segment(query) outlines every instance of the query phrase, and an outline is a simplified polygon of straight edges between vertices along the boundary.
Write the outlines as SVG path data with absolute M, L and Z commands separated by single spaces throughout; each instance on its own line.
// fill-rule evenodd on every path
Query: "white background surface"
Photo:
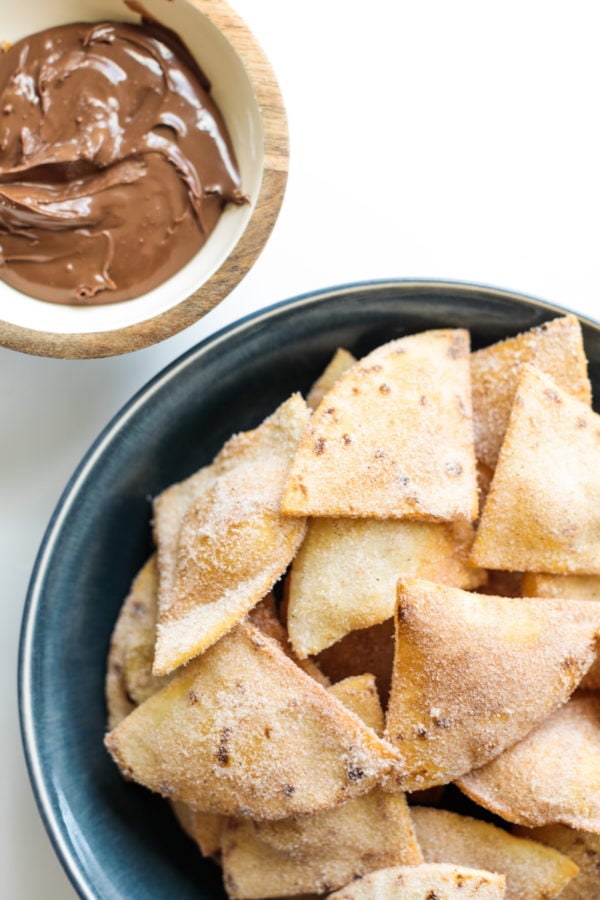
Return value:
M 524 291 L 600 319 L 600 180 L 598 7 L 594 0 L 564 2 L 373 0 L 359 6 L 349 0 L 233 0 L 269 56 L 278 75 L 288 111 L 292 153 L 288 190 L 275 231 L 254 269 L 223 304 L 194 327 L 156 347 L 124 357 L 95 361 L 37 359 L 0 349 L 0 897 L 15 900 L 74 898 L 74 893 L 53 854 L 35 808 L 22 757 L 16 703 L 16 670 L 19 623 L 30 570 L 51 511 L 76 463 L 111 416 L 158 370 L 206 335 L 246 313 L 304 291 L 355 280 L 396 276 L 463 279 Z

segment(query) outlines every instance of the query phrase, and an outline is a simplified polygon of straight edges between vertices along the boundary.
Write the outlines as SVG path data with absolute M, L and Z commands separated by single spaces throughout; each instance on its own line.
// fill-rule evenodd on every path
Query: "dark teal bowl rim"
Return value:
M 433 298 L 450 312 L 455 304 L 476 309 L 478 302 L 497 304 L 506 317 L 506 308 L 523 309 L 541 321 L 571 312 L 565 308 L 531 296 L 482 284 L 457 281 L 399 279 L 379 279 L 340 285 L 313 291 L 279 302 L 239 319 L 198 343 L 168 365 L 135 394 L 112 419 L 91 446 L 68 482 L 51 517 L 37 555 L 27 593 L 21 627 L 18 669 L 18 692 L 21 732 L 28 771 L 39 811 L 56 853 L 72 885 L 82 898 L 97 900 L 105 895 L 97 893 L 94 880 L 80 854 L 75 852 L 71 833 L 58 813 L 49 785 L 48 760 L 44 758 L 45 735 L 36 718 L 39 689 L 34 661 L 40 636 L 38 614 L 47 587 L 46 577 L 62 529 L 68 526 L 69 515 L 83 483 L 95 464 L 146 405 L 151 404 L 157 392 L 174 382 L 190 366 L 212 350 L 224 346 L 235 338 L 241 338 L 266 328 L 276 331 L 278 323 L 294 312 L 308 310 L 357 295 L 379 298 L 384 292 L 394 294 L 390 302 L 398 302 L 401 319 L 403 298 L 409 297 L 427 304 Z M 600 324 L 589 318 L 578 316 L 585 330 L 595 332 L 600 346 Z M 504 321 L 506 333 L 515 333 L 521 328 L 507 329 Z M 470 313 L 463 311 L 462 318 L 468 319 Z

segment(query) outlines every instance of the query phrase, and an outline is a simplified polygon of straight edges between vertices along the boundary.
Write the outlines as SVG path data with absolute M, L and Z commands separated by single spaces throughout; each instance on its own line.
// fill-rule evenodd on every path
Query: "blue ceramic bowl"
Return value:
M 176 824 L 166 803 L 138 786 L 124 783 L 102 744 L 106 718 L 104 698 L 105 665 L 111 631 L 132 578 L 151 552 L 150 498 L 208 462 L 233 432 L 254 427 L 295 389 L 306 390 L 339 345 L 361 355 L 383 342 L 424 328 L 469 327 L 475 348 L 540 324 L 565 311 L 527 297 L 473 285 L 392 281 L 346 286 L 296 298 L 244 319 L 198 345 L 159 374 L 124 407 L 95 442 L 68 484 L 49 525 L 32 576 L 22 626 L 19 681 L 22 732 L 31 779 L 43 820 L 68 876 L 82 897 L 121 900 L 149 898 L 223 898 L 219 868 L 202 858 Z M 582 322 L 595 395 L 600 397 L 600 325 Z

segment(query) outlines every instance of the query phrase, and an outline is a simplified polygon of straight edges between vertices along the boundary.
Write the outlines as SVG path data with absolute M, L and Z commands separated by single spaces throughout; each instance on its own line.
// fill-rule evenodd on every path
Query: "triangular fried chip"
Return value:
M 393 680 L 386 724 L 386 738 L 397 746 L 408 771 L 400 786 L 410 791 L 448 782 L 492 759 L 532 730 L 539 722 L 567 700 L 594 659 L 600 627 L 600 609 L 586 602 L 496 597 L 465 592 L 458 589 L 422 581 L 398 583 L 396 650 Z
M 440 520 L 473 520 L 477 514 L 477 494 L 471 414 L 469 357 L 469 333 L 461 329 L 426 332 L 399 339 L 376 349 L 343 374 L 313 414 L 292 465 L 283 500 L 283 509 L 287 514 Z
M 139 572 L 123 605 L 112 635 L 107 668 L 106 689 L 109 729 L 113 729 L 135 708 L 167 684 L 171 676 L 157 678 L 152 675 L 152 668 L 158 608 L 158 580 L 156 558 L 154 554 Z M 198 845 L 204 856 L 214 856 L 219 850 L 219 837 L 224 819 L 216 814 L 206 813 L 197 813 L 183 803 L 171 803 L 173 811 L 182 827 Z
M 505 876 L 492 873 L 448 864 L 424 864 L 417 866 L 402 866 L 384 869 L 372 873 L 329 895 L 328 900 L 502 900 L 505 896 Z
M 471 557 L 474 564 L 489 568 L 567 574 L 600 574 L 600 416 L 559 388 L 545 375 L 532 367 L 525 365 L 493 480 L 481 518 Z
M 514 830 L 516 834 L 539 841 L 567 855 L 579 867 L 580 871 L 576 878 L 566 887 L 560 896 L 560 900 L 589 900 L 600 897 L 600 835 L 593 834 L 559 825 L 550 825 L 532 829 L 517 826 Z
M 166 674 L 205 650 L 242 618 L 271 588 L 284 572 L 301 542 L 305 527 L 304 519 L 283 516 L 280 511 L 282 492 L 288 469 L 309 414 L 303 399 L 296 393 L 255 430 L 234 436 L 227 442 L 214 463 L 216 474 L 211 487 L 186 512 L 180 529 L 173 601 L 167 607 L 160 605 L 154 667 L 155 674 Z
M 308 816 L 271 822 L 254 823 L 248 820 L 230 820 L 222 838 L 222 861 L 225 884 L 230 898 L 250 897 L 258 898 L 291 896 L 307 892 L 321 893 L 339 887 L 371 870 L 390 865 L 422 863 L 404 795 L 389 795 L 377 786 L 371 792 L 333 809 Z M 329 692 L 375 730 L 383 727 L 383 715 L 371 674 L 348 679 L 330 688 Z
M 600 834 L 600 698 L 597 694 L 581 692 L 546 719 L 525 738 L 485 766 L 462 777 L 457 783 L 461 790 L 478 803 L 510 822 L 528 826 L 561 824 Z
M 547 373 L 560 387 L 588 405 L 591 401 L 591 390 L 579 321 L 573 314 L 553 320 L 529 331 L 474 352 L 471 356 L 473 403 L 473 419 L 477 459 L 492 469 L 495 467 L 510 415 L 522 365 L 527 362 Z
M 249 820 L 228 820 L 221 842 L 224 879 L 228 895 L 233 898 L 263 898 L 290 896 L 309 892 L 322 893 L 338 887 L 375 868 L 396 864 L 416 865 L 421 861 L 404 796 L 387 794 L 378 787 L 366 795 L 334 809 L 314 815 L 271 824 L 287 826 L 279 835 L 268 834 Z M 274 838 L 279 837 L 285 847 L 279 849 Z
M 351 631 L 377 625 L 393 616 L 396 602 L 396 585 L 398 578 L 419 577 L 472 589 L 485 582 L 485 572 L 468 566 L 467 561 L 474 534 L 468 523 L 438 523 L 388 520 L 324 518 L 310 519 L 305 538 L 292 564 L 289 582 L 288 631 L 292 645 L 300 658 L 315 654 L 333 644 Z
M 177 674 L 168 685 L 135 710 L 106 737 L 106 744 L 123 774 L 168 797 L 188 803 L 196 809 L 230 815 L 249 815 L 257 819 L 282 818 L 330 808 L 397 776 L 398 754 L 286 656 L 279 644 L 244 622 Z
M 365 672 L 370 672 L 374 675 L 381 703 L 387 707 L 393 666 L 395 625 L 392 618 L 378 625 L 350 632 L 339 641 L 320 653 L 315 659 L 320 670 L 334 682 Z
M 173 802 L 172 807 L 183 829 L 194 840 L 205 857 L 216 857 L 221 851 L 221 839 L 226 817 L 216 813 L 197 811 L 183 803 Z M 273 595 L 269 593 L 248 615 L 248 621 L 265 634 L 278 641 L 287 655 L 291 657 L 291 650 L 285 629 L 277 617 Z M 329 686 L 329 681 L 320 671 L 317 665 L 310 660 L 305 660 L 298 663 L 305 672 L 325 686 Z M 367 722 L 369 727 L 373 727 L 372 722 Z M 377 733 L 382 735 L 383 727 Z
M 191 506 L 202 498 L 210 488 L 218 471 L 218 465 L 212 464 L 199 470 L 183 481 L 172 485 L 153 500 L 153 534 L 157 552 L 158 588 L 160 608 L 167 610 L 175 601 L 177 556 L 181 526 L 186 513 Z
M 561 853 L 551 850 L 535 841 L 513 836 L 492 824 L 444 810 L 422 807 L 411 807 L 411 814 L 425 862 L 432 863 L 446 862 L 504 874 L 506 878 L 506 900 L 549 900 L 557 895 L 578 873 L 578 867 Z
M 330 362 L 321 375 L 313 385 L 307 397 L 307 404 L 313 411 L 318 407 L 324 397 L 339 379 L 356 361 L 355 357 L 343 348 L 338 348 Z
M 136 576 L 120 612 L 112 635 L 107 668 L 106 691 L 109 716 L 109 728 L 114 728 L 133 708 L 141 703 L 166 683 L 166 678 L 155 678 L 152 674 L 157 613 L 157 582 L 156 557 L 152 556 Z
M 559 597 L 580 600 L 600 601 L 600 575 L 560 575 L 527 573 L 523 576 L 522 589 L 523 596 L 536 597 Z M 597 658 L 582 680 L 581 685 L 582 689 L 600 690 L 600 659 Z

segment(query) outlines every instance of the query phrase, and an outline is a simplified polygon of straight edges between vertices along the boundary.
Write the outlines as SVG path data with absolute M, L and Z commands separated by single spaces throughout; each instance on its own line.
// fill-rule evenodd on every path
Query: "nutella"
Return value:
M 104 21 L 97 24 L 79 23 L 53 28 L 28 37 L 0 55 L 0 278 L 26 294 L 50 302 L 83 305 L 120 301 L 139 296 L 164 282 L 194 256 L 212 231 L 226 202 L 245 203 L 235 156 L 220 113 L 209 96 L 209 84 L 183 44 L 169 31 L 149 22 L 139 25 Z

